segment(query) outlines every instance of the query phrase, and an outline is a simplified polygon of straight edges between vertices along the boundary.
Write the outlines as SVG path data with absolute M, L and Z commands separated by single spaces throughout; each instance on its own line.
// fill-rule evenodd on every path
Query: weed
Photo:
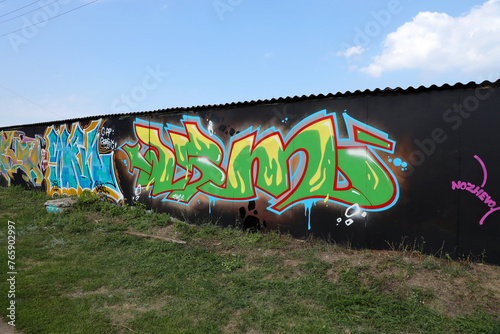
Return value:
M 272 230 L 262 235 L 263 236 L 263 240 L 269 248 L 280 248 L 285 246 L 290 242 L 291 238 L 289 235 L 282 234 L 279 230 Z
M 183 237 L 193 237 L 198 232 L 198 228 L 195 226 L 179 221 L 177 221 L 174 225 L 174 229 L 179 232 L 183 234 Z
M 99 195 L 88 190 L 84 190 L 80 195 L 78 198 L 78 204 L 81 206 L 86 206 L 91 205 L 100 201 L 101 201 L 101 197 Z
M 243 267 L 244 263 L 241 256 L 229 255 L 227 258 L 222 261 L 222 266 L 224 271 L 229 273 L 234 271 Z
M 426 256 L 423 262 L 422 261 L 422 266 L 427 269 L 432 270 L 438 270 L 442 268 L 441 264 L 433 257 L 431 256 Z
M 198 237 L 212 239 L 218 236 L 220 232 L 220 229 L 216 224 L 206 223 L 201 226 L 200 227 L 199 231 L 195 234 L 197 238 Z
M 413 242 L 408 242 L 408 237 L 404 235 L 399 243 L 393 243 L 386 241 L 386 243 L 392 251 L 393 251 L 404 254 L 405 255 L 418 255 L 422 253 L 425 245 L 425 241 L 422 236 L 420 243 L 417 240 L 417 238 L 414 239 Z
M 428 302 L 434 298 L 434 293 L 432 290 L 426 289 L 416 286 L 412 287 L 411 287 L 410 291 L 409 300 L 414 303 L 421 304 L 425 304 L 423 303 Z
M 248 230 L 245 234 L 245 243 L 251 244 L 255 244 L 261 242 L 263 239 L 263 235 L 262 233 L 254 232 L 248 232 Z

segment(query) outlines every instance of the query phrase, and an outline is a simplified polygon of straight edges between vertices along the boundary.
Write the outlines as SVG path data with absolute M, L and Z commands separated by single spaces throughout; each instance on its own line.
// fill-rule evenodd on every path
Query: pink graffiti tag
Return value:
M 478 161 L 481 166 L 483 170 L 483 182 L 481 186 L 477 186 L 471 182 L 459 181 L 452 181 L 452 190 L 465 190 L 475 195 L 491 209 L 480 219 L 479 225 L 482 225 L 488 216 L 494 212 L 500 210 L 500 207 L 495 207 L 497 203 L 493 200 L 483 188 L 485 187 L 487 180 L 487 170 L 485 165 L 483 161 L 476 155 L 473 157 Z
M 484 177 L 483 182 L 481 186 L 481 187 L 485 188 L 484 187 L 487 181 L 487 171 L 484 162 L 476 155 L 473 157 L 476 158 L 480 164 L 483 169 L 483 171 Z

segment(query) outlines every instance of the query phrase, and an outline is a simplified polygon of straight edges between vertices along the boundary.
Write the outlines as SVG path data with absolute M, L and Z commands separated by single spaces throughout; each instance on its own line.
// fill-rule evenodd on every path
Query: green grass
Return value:
M 18 272 L 16 279 L 16 327 L 26 333 L 359 333 L 500 333 L 498 319 L 500 300 L 499 289 L 483 288 L 481 282 L 500 282 L 500 268 L 482 265 L 466 262 L 455 262 L 405 250 L 381 253 L 351 250 L 311 239 L 303 242 L 277 232 L 263 234 L 219 227 L 209 223 L 195 226 L 172 220 L 168 215 L 145 211 L 143 207 L 121 207 L 100 201 L 96 196 L 85 194 L 71 211 L 58 214 L 46 213 L 43 203 L 48 199 L 43 193 L 15 188 L 0 188 L 0 255 L 0 272 L 7 273 L 7 220 L 16 222 L 16 264 Z M 184 244 L 124 235 L 122 231 L 135 231 L 147 234 L 160 234 L 188 242 Z M 0 280 L 0 294 L 6 297 L 8 288 L 6 281 Z M 0 298 L 0 309 L 7 310 L 8 298 Z M 455 287 L 457 280 L 464 283 Z M 5 321 L 6 311 L 1 311 Z

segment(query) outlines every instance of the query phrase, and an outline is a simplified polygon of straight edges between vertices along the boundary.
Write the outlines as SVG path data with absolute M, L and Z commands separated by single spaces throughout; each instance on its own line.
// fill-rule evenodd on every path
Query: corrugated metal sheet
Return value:
M 298 96 L 277 98 L 262 100 L 255 100 L 214 105 L 205 105 L 186 107 L 180 107 L 161 109 L 150 111 L 142 111 L 119 114 L 108 114 L 69 119 L 44 122 L 0 127 L 0 131 L 24 126 L 44 126 L 56 124 L 69 123 L 85 120 L 100 118 L 116 117 L 141 116 L 159 113 L 172 113 L 193 112 L 210 109 L 223 109 L 238 108 L 248 106 L 283 103 L 297 102 L 307 100 L 316 100 L 347 97 L 354 96 L 360 96 L 400 94 L 415 93 L 430 91 L 483 87 L 500 86 L 500 78 L 496 81 L 492 82 L 487 80 L 480 83 L 471 81 L 468 83 L 457 83 L 453 85 L 446 83 L 441 86 L 433 85 L 428 87 L 422 86 L 415 88 L 411 86 L 405 89 L 400 87 L 380 89 L 379 88 L 372 90 L 367 89 L 363 91 L 357 90 L 353 92 L 347 91 L 343 93 L 339 92 L 334 94 L 330 93 L 326 95 L 322 94 L 314 95 L 316 94 Z

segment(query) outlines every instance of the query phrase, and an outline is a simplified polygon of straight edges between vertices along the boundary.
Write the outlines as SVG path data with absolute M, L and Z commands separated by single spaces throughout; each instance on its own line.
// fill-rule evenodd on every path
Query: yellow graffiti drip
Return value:
M 331 120 L 329 119 L 321 124 L 315 124 L 310 128 L 316 130 L 320 136 L 320 147 L 321 151 L 320 156 L 321 156 L 321 160 L 318 166 L 318 169 L 314 176 L 311 179 L 309 183 L 311 186 L 317 182 L 321 176 L 321 168 L 325 154 L 326 146 L 329 140 L 332 140 L 332 134 L 334 133 L 333 128 L 331 125 Z M 326 178 L 325 173 L 323 173 L 324 177 L 319 186 L 312 188 L 316 190 L 324 183 Z
M 279 135 L 274 135 L 269 138 L 270 143 L 266 143 L 262 146 L 266 149 L 266 151 L 269 157 L 271 167 L 274 160 L 277 166 L 276 177 L 277 175 L 276 181 L 276 185 L 280 185 L 283 179 L 282 174 L 281 165 L 279 162 L 279 152 L 283 152 L 283 148 L 279 139 Z M 269 186 L 271 185 L 266 178 L 266 182 Z M 272 175 L 271 177 L 271 183 L 272 181 Z
M 241 191 L 243 195 L 245 192 L 245 185 L 243 180 L 241 176 L 239 171 L 238 170 L 237 174 L 239 178 L 241 185 Z
M 375 184 L 373 189 L 375 190 L 377 187 L 379 182 L 379 178 L 378 177 L 374 171 L 368 163 L 366 160 L 365 162 L 372 173 L 375 179 Z
M 322 186 L 326 179 L 326 168 L 324 168 L 323 171 L 323 177 L 321 182 L 315 186 L 316 187 L 311 188 L 310 192 L 313 192 L 317 190 Z
M 150 180 L 146 187 L 146 191 L 147 189 L 148 191 L 151 184 L 155 179 L 154 178 Z
M 251 136 L 251 137 L 244 139 L 246 140 L 241 140 L 233 144 L 232 149 L 231 160 L 229 163 L 230 168 L 227 172 L 228 177 L 231 184 L 232 188 L 236 189 L 238 185 L 237 184 L 237 179 L 235 173 L 235 165 L 234 161 L 240 154 L 243 150 L 249 147 L 251 148 L 253 145 L 255 136 Z M 243 188 L 244 190 L 244 185 Z
M 265 170 L 264 177 L 267 185 L 270 186 L 272 185 L 273 176 L 275 176 L 271 174 L 271 175 L 269 178 L 267 175 L 268 171 L 268 167 L 266 165 Z
M 172 142 L 174 148 L 176 148 L 176 152 L 179 152 L 176 157 L 182 162 L 186 161 L 185 160 L 184 155 L 180 153 L 181 147 L 183 147 L 187 144 L 188 140 L 189 139 L 185 136 L 181 135 L 171 132 L 169 132 Z
M 197 126 L 196 126 L 192 124 L 191 123 L 189 131 L 190 133 L 194 133 L 194 139 L 196 148 L 201 151 L 202 149 L 200 142 L 202 142 L 204 141 L 200 139 L 200 137 L 203 138 L 203 136 L 200 132 Z M 209 141 L 208 143 L 205 143 L 208 149 L 209 145 Z
M 236 188 L 237 186 L 237 181 L 236 177 L 234 173 L 234 171 L 231 171 L 233 172 L 228 174 L 229 180 L 231 184 L 232 188 Z

